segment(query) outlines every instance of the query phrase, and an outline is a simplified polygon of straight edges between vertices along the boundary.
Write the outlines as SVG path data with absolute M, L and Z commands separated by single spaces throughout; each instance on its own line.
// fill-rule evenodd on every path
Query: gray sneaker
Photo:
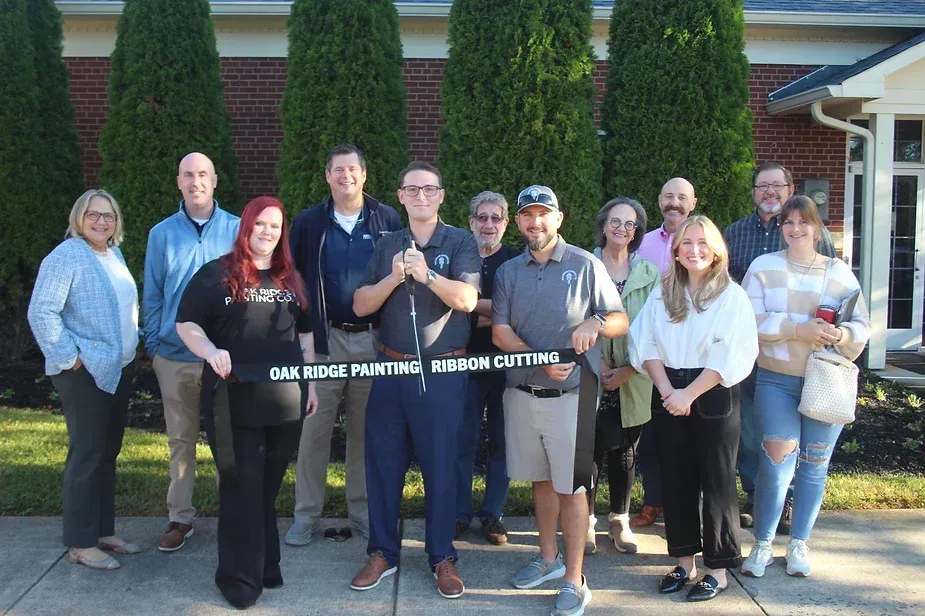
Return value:
M 565 576 L 565 568 L 561 558 L 561 554 L 557 554 L 556 558 L 553 562 L 546 561 L 540 556 L 535 557 L 529 564 L 516 572 L 511 579 L 511 583 L 515 588 L 522 589 L 528 589 L 533 588 L 549 580 L 561 578 Z
M 584 575 L 582 575 L 582 584 L 579 589 L 573 583 L 566 582 L 557 594 L 556 600 L 550 616 L 581 616 L 584 612 L 586 606 L 590 603 L 592 596 Z
M 312 522 L 296 520 L 287 532 L 283 541 L 288 545 L 295 546 L 305 546 L 312 542 L 313 534 L 318 528 L 318 522 Z

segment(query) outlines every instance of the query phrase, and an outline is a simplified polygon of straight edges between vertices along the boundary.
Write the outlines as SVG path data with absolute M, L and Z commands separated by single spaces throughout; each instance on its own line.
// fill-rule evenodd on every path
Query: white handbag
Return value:
M 858 375 L 859 371 L 856 365 L 831 347 L 827 346 L 820 350 L 813 351 L 807 360 L 801 397 L 798 410 L 801 414 L 821 422 L 832 424 L 847 424 L 855 421 Z M 827 266 L 820 302 L 824 296 L 829 270 Z

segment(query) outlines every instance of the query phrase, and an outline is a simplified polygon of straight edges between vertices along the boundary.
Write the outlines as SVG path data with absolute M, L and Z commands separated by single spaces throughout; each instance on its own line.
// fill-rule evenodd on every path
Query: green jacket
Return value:
M 654 264 L 634 253 L 631 258 L 631 269 L 621 297 L 630 324 L 642 309 L 649 295 L 660 281 L 660 276 L 657 268 Z M 623 428 L 636 426 L 646 423 L 651 419 L 652 382 L 645 373 L 634 376 L 619 389 Z M 611 368 L 628 365 L 628 335 L 613 339 L 603 339 L 601 344 L 604 361 Z M 594 249 L 595 256 L 602 258 L 600 247 Z

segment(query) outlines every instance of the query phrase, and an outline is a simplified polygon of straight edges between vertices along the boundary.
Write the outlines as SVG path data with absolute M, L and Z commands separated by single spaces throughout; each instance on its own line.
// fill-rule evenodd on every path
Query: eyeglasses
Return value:
M 86 211 L 85 214 L 86 218 L 92 222 L 98 222 L 102 218 L 103 221 L 108 224 L 114 223 L 117 219 L 116 214 L 112 213 L 103 213 L 96 211 Z
M 614 229 L 618 229 L 622 226 L 626 231 L 631 231 L 638 226 L 636 222 L 632 221 L 622 221 L 618 218 L 613 218 L 608 221 L 609 226 Z
M 423 194 L 427 197 L 435 197 L 442 188 L 438 186 L 430 185 L 423 186 L 407 185 L 400 189 L 407 197 L 417 197 L 423 190 Z
M 497 225 L 506 220 L 507 219 L 496 215 L 478 214 L 480 215 L 473 217 L 481 224 L 486 224 L 489 220 L 496 225 Z
M 779 192 L 785 188 L 790 186 L 790 184 L 760 184 L 753 187 L 760 192 L 766 192 L 771 189 L 777 192 Z

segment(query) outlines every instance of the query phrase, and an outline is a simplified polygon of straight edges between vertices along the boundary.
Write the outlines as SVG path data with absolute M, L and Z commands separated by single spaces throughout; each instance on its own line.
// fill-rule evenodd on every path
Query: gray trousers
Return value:
M 60 397 L 68 434 L 68 451 L 65 464 L 62 491 L 63 523 L 63 542 L 66 547 L 82 549 L 96 546 L 100 537 L 114 536 L 115 506 L 116 459 L 121 449 L 126 420 L 128 401 L 135 372 L 134 362 L 124 368 L 116 393 L 111 395 L 98 388 L 89 372 L 82 366 L 76 370 L 68 370 L 50 377 Z

